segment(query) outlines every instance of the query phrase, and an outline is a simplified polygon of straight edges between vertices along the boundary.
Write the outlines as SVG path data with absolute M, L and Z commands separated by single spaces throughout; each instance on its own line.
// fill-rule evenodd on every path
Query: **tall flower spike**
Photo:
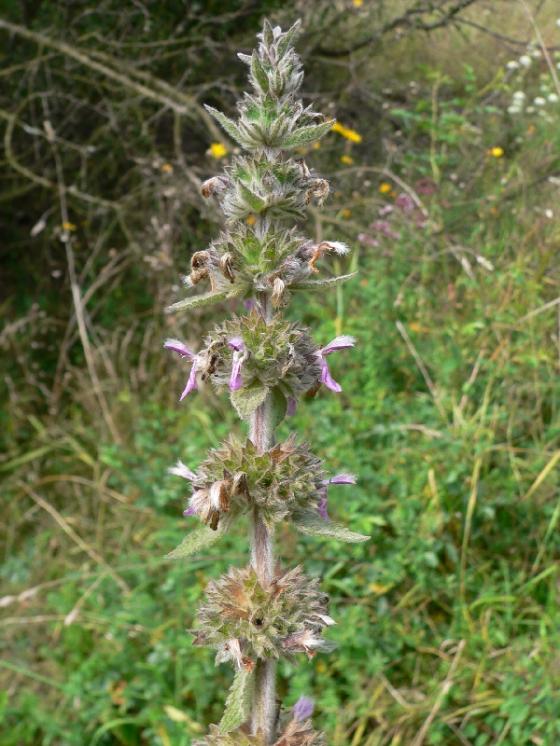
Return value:
M 249 312 L 218 324 L 206 335 L 196 354 L 177 339 L 168 339 L 164 346 L 192 363 L 182 399 L 197 386 L 197 378 L 227 392 L 238 415 L 248 423 L 248 439 L 231 436 L 192 472 L 181 460 L 168 471 L 190 482 L 192 492 L 185 515 L 194 515 L 201 522 L 169 556 L 182 559 L 213 544 L 241 517 L 250 519 L 250 564 L 209 583 L 204 601 L 197 614 L 194 635 L 195 644 L 209 646 L 216 651 L 216 664 L 230 663 L 235 674 L 222 719 L 197 746 L 325 746 L 326 739 L 312 727 L 313 701 L 303 696 L 291 710 L 278 709 L 275 690 L 276 662 L 278 658 L 309 658 L 335 648 L 325 633 L 334 622 L 328 614 L 328 597 L 319 590 L 318 578 L 307 578 L 300 568 L 284 570 L 274 556 L 272 538 L 279 523 L 287 522 L 303 534 L 360 543 L 368 538 L 329 519 L 327 508 L 328 485 L 353 484 L 356 478 L 344 472 L 328 478 L 321 461 L 292 436 L 276 444 L 275 428 L 308 395 L 313 395 L 322 383 L 337 393 L 342 388 L 331 376 L 327 362 L 328 354 L 355 346 L 353 338 L 341 335 L 319 350 L 308 329 L 281 316 L 293 293 L 331 287 L 353 276 L 321 277 L 330 256 L 345 256 L 349 247 L 337 240 L 314 241 L 301 235 L 297 223 L 303 221 L 310 203 L 323 204 L 330 187 L 299 158 L 300 152 L 331 130 L 333 123 L 296 99 L 303 77 L 302 64 L 292 45 L 300 28 L 299 22 L 285 32 L 265 21 L 256 51 L 238 56 L 249 68 L 249 81 L 254 91 L 241 97 L 235 119 L 211 107 L 206 108 L 243 152 L 232 156 L 223 174 L 211 176 L 202 186 L 203 197 L 216 200 L 223 212 L 226 226 L 207 248 L 194 252 L 186 284 L 193 294 L 168 308 L 173 313 L 233 298 Z

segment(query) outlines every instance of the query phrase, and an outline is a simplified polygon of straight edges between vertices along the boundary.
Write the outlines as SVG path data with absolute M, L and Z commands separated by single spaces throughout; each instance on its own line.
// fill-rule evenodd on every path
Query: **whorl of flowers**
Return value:
M 327 596 L 318 590 L 318 580 L 306 577 L 299 566 L 284 573 L 279 572 L 269 584 L 265 585 L 260 582 L 253 567 L 243 569 L 231 568 L 225 577 L 210 582 L 207 588 L 205 601 L 198 611 L 194 644 L 211 646 L 217 649 L 217 662 L 232 661 L 240 668 L 252 669 L 257 658 L 269 658 L 290 657 L 297 652 L 305 652 L 310 659 L 319 650 L 331 650 L 333 645 L 321 637 L 322 628 L 335 623 L 327 614 Z

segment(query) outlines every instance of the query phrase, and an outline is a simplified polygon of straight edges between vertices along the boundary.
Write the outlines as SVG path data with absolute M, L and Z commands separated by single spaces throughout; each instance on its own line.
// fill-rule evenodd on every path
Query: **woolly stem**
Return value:
M 275 690 L 276 686 L 276 662 L 268 659 L 258 659 L 255 669 L 255 693 L 252 711 L 251 728 L 253 734 L 260 732 L 264 735 L 266 745 L 272 743 L 276 716 Z M 252 515 L 251 538 L 251 562 L 261 583 L 266 584 L 270 583 L 274 574 L 274 562 L 273 539 L 257 509 Z M 272 419 L 272 401 L 270 395 L 257 409 L 250 422 L 250 438 L 259 453 L 263 453 L 274 444 L 274 431 Z M 258 301 L 262 316 L 268 323 L 273 315 L 269 297 L 265 294 L 261 294 Z

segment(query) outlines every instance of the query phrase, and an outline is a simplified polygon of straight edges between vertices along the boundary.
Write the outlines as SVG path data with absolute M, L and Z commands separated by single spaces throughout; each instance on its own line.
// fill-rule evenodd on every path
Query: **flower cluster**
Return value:
M 321 383 L 333 391 L 340 392 L 342 388 L 331 376 L 326 357 L 334 352 L 352 347 L 355 343 L 352 337 L 345 336 L 337 337 L 324 347 L 319 349 L 305 330 L 280 318 L 267 322 L 256 310 L 245 317 L 235 317 L 216 327 L 205 339 L 203 349 L 196 354 L 180 340 L 168 339 L 163 346 L 189 360 L 191 367 L 186 385 L 181 395 L 181 400 L 197 387 L 199 377 L 203 380 L 210 380 L 217 388 L 229 386 L 232 401 L 242 419 L 248 418 L 272 391 L 283 398 L 284 413 L 293 413 L 298 399 L 304 393 L 316 391 Z
M 206 600 L 198 611 L 194 644 L 214 647 L 217 651 L 216 662 L 232 661 L 237 667 L 252 670 L 257 658 L 270 658 L 289 657 L 303 651 L 310 659 L 319 650 L 331 650 L 334 645 L 321 637 L 322 629 L 335 623 L 327 614 L 327 596 L 318 590 L 318 581 L 305 576 L 299 566 L 284 573 L 279 572 L 268 585 L 259 580 L 254 569 L 250 567 L 242 569 L 231 568 L 225 577 L 209 583 L 206 594 Z
M 349 474 L 339 474 L 327 479 L 321 461 L 311 453 L 306 444 L 297 445 L 293 436 L 260 454 L 250 440 L 242 442 L 232 436 L 218 448 L 212 450 L 195 473 L 180 462 L 169 471 L 191 482 L 193 493 L 184 515 L 196 515 L 212 529 L 225 528 L 239 515 L 257 508 L 270 532 L 278 522 L 303 511 L 316 511 L 324 520 L 328 520 L 327 503 L 327 489 L 329 484 L 355 484 L 355 478 Z
M 255 233 L 245 221 L 230 230 L 222 232 L 206 250 L 195 252 L 191 259 L 191 272 L 185 279 L 186 285 L 193 286 L 204 281 L 210 285 L 210 292 L 221 297 L 222 293 L 241 299 L 248 298 L 259 292 L 270 292 L 274 306 L 284 305 L 289 299 L 289 290 L 320 288 L 322 284 L 316 280 L 309 284 L 309 279 L 318 272 L 317 262 L 327 254 L 342 255 L 348 253 L 348 248 L 343 242 L 331 241 L 312 242 L 299 236 L 294 230 L 280 229 L 270 230 L 260 235 Z M 323 281 L 331 284 L 339 278 Z

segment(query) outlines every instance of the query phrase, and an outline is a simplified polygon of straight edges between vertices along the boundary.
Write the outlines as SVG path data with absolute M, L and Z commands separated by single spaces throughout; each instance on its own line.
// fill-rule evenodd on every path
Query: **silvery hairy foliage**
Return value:
M 207 249 L 194 252 L 186 283 L 190 294 L 168 308 L 172 313 L 233 298 L 250 310 L 217 324 L 194 350 L 178 339 L 168 339 L 164 346 L 184 361 L 186 380 L 181 400 L 207 381 L 228 395 L 239 417 L 248 424 L 248 437 L 232 436 L 212 450 L 201 464 L 192 469 L 180 460 L 169 472 L 189 482 L 191 493 L 184 515 L 199 524 L 169 556 L 182 559 L 216 542 L 239 522 L 250 520 L 250 561 L 245 568 L 231 568 L 225 576 L 209 583 L 193 629 L 194 643 L 215 649 L 217 664 L 229 663 L 235 672 L 222 719 L 197 746 L 325 746 L 324 737 L 312 727 L 313 701 L 303 695 L 290 711 L 276 700 L 275 665 L 279 658 L 311 657 L 334 647 L 324 633 L 335 621 L 328 615 L 328 598 L 320 589 L 318 579 L 306 577 L 301 567 L 283 569 L 273 554 L 273 534 L 286 522 L 305 534 L 358 542 L 368 539 L 329 519 L 327 494 L 333 486 L 354 484 L 353 474 L 330 475 L 320 459 L 293 434 L 280 444 L 274 440 L 275 427 L 294 412 L 303 396 L 316 395 L 323 387 L 338 394 L 342 388 L 328 369 L 328 355 L 354 346 L 354 339 L 342 335 L 321 346 L 307 329 L 282 317 L 293 293 L 326 289 L 351 277 L 325 275 L 321 261 L 328 254 L 345 254 L 349 249 L 337 240 L 316 242 L 301 235 L 298 227 L 311 203 L 321 204 L 328 195 L 329 184 L 291 154 L 323 137 L 333 124 L 295 98 L 303 79 L 302 65 L 292 45 L 300 27 L 298 22 L 286 32 L 265 22 L 258 47 L 251 55 L 238 55 L 248 67 L 252 92 L 243 94 L 236 119 L 206 107 L 244 154 L 234 156 L 225 172 L 204 182 L 201 193 L 221 205 L 226 227 Z

